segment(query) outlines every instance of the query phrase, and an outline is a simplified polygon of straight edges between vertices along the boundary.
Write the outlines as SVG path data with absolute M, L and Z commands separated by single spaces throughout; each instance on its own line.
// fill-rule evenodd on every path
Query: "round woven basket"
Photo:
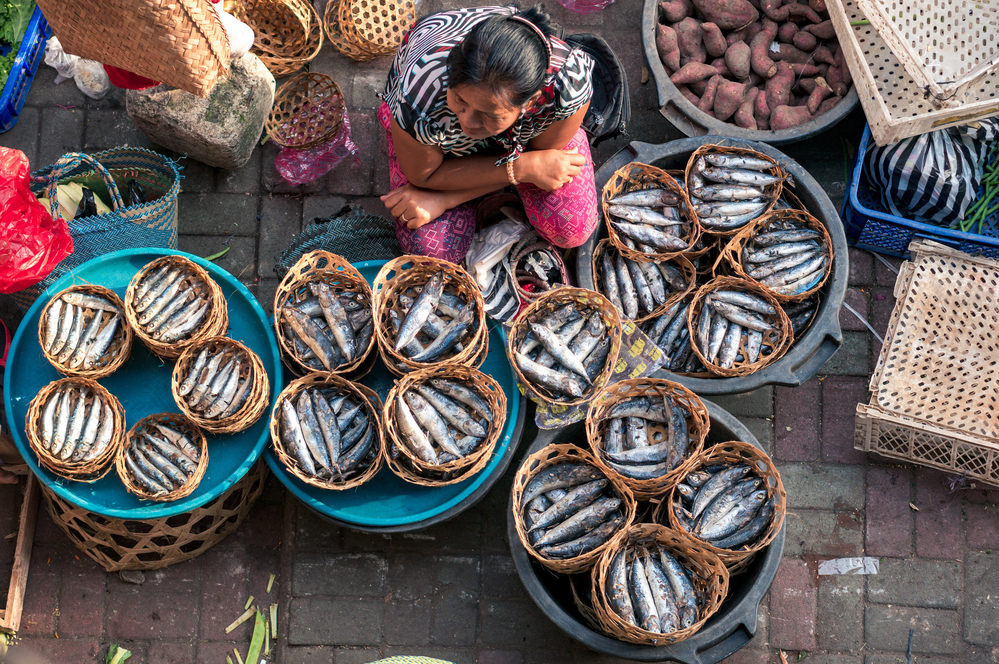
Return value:
M 570 574 L 586 571 L 596 563 L 602 552 L 612 546 L 634 522 L 636 510 L 636 501 L 631 491 L 618 477 L 606 475 L 618 498 L 622 500 L 622 511 L 626 519 L 620 529 L 608 541 L 589 552 L 569 559 L 553 560 L 541 556 L 530 543 L 523 515 L 524 507 L 522 500 L 525 489 L 533 477 L 548 468 L 563 463 L 576 463 L 599 467 L 590 453 L 574 445 L 554 444 L 544 448 L 526 458 L 518 470 L 514 478 L 511 502 L 513 506 L 515 525 L 519 540 L 530 555 L 547 568 L 559 573 Z
M 733 576 L 747 569 L 755 554 L 761 551 L 774 541 L 783 526 L 786 513 L 786 493 L 779 473 L 770 457 L 751 444 L 739 441 L 732 441 L 717 444 L 702 451 L 691 466 L 688 472 L 715 465 L 729 465 L 746 464 L 750 466 L 754 474 L 763 480 L 761 488 L 766 488 L 769 497 L 778 497 L 770 526 L 752 544 L 733 549 L 720 549 L 705 542 L 682 528 L 675 514 L 675 504 L 679 499 L 674 486 L 660 504 L 652 518 L 657 522 L 669 525 L 681 538 L 700 546 L 719 557 Z
M 671 263 L 684 274 L 688 285 L 684 290 L 671 292 L 667 297 L 666 301 L 652 312 L 634 319 L 637 324 L 661 316 L 677 302 L 692 292 L 697 287 L 697 271 L 685 255 L 681 254 L 673 258 L 653 261 L 645 260 L 640 262 Z M 602 257 L 605 252 L 610 252 L 612 257 L 617 251 L 607 238 L 599 242 L 594 250 L 591 261 L 595 284 L 600 292 L 604 293 L 604 271 L 602 265 Z M 619 310 L 622 320 L 626 319 L 624 313 Z
M 410 373 L 400 379 L 389 392 L 382 411 L 389 468 L 406 481 L 425 486 L 440 486 L 454 483 L 480 471 L 487 465 L 505 426 L 507 400 L 501 386 L 491 377 L 473 368 L 457 365 L 444 365 Z M 469 455 L 443 464 L 435 465 L 427 463 L 415 455 L 403 441 L 397 426 L 395 411 L 398 400 L 411 389 L 427 383 L 434 378 L 449 379 L 462 384 L 473 390 L 489 405 L 494 420 L 487 427 L 486 439 Z M 448 430 L 452 436 L 459 437 L 463 434 L 449 423 Z M 405 458 L 405 462 L 401 464 L 396 461 L 400 456 Z
M 137 337 L 152 353 L 163 359 L 176 359 L 188 348 L 204 339 L 225 334 L 229 324 L 227 306 L 223 293 L 220 287 L 203 268 L 184 257 L 173 255 L 160 258 L 149 263 L 139 270 L 129 283 L 124 300 L 124 306 L 126 321 Z M 185 269 L 193 273 L 196 284 L 193 289 L 194 293 L 210 302 L 209 309 L 199 326 L 186 338 L 170 343 L 166 343 L 153 339 L 138 322 L 138 315 L 135 309 L 136 303 L 136 290 L 139 283 L 146 274 L 154 273 L 163 266 L 168 266 Z
M 682 641 L 699 631 L 708 619 L 716 613 L 728 594 L 729 574 L 721 560 L 707 548 L 683 537 L 677 532 L 656 524 L 636 524 L 614 541 L 613 546 L 604 550 L 592 571 L 594 611 L 605 633 L 614 638 L 631 643 L 647 645 L 662 646 Z M 690 579 L 698 595 L 702 600 L 696 622 L 689 627 L 666 634 L 651 632 L 627 623 L 613 610 L 607 597 L 609 585 L 607 579 L 611 565 L 623 547 L 629 551 L 627 555 L 630 561 L 634 548 L 646 546 L 657 544 L 669 553 L 682 565 L 691 572 Z
M 510 253 L 510 267 L 515 272 L 514 284 L 516 292 L 522 302 L 531 302 L 553 288 L 558 288 L 558 284 L 550 285 L 542 282 L 531 275 L 518 270 L 519 262 L 533 252 L 541 250 L 549 254 L 557 264 L 560 274 L 562 285 L 570 285 L 571 281 L 563 258 L 558 248 L 549 242 L 540 238 L 536 233 L 531 233 L 515 245 Z M 525 284 L 534 284 L 539 290 L 529 291 L 524 288 Z
M 265 131 L 273 142 L 281 146 L 301 150 L 318 146 L 330 140 L 341 128 L 345 110 L 343 94 L 335 80 L 323 74 L 313 73 L 301 73 L 284 82 L 275 94 L 273 106 L 265 124 Z
M 444 261 L 427 257 L 411 255 L 395 258 L 381 268 L 373 283 L 375 333 L 380 355 L 389 369 L 398 375 L 447 363 L 468 366 L 480 366 L 479 355 L 484 357 L 483 348 L 488 349 L 488 331 L 485 314 L 485 307 L 481 292 L 470 275 L 460 266 Z M 416 362 L 395 350 L 396 334 L 390 322 L 389 311 L 394 309 L 404 321 L 405 315 L 399 301 L 400 295 L 408 294 L 415 300 L 417 294 L 412 288 L 422 288 L 437 271 L 443 271 L 445 275 L 444 292 L 457 296 L 468 302 L 474 302 L 476 309 L 474 322 L 462 341 L 463 349 L 457 353 L 453 350 L 434 362 Z M 450 319 L 441 314 L 446 323 Z
M 45 334 L 44 323 L 39 324 L 38 335 L 39 345 L 45 358 L 63 375 L 95 379 L 110 375 L 126 361 L 130 355 L 134 338 L 132 329 L 124 315 L 124 304 L 117 294 L 106 288 L 94 285 L 76 285 L 63 290 L 52 298 L 42 310 L 39 320 L 44 322 L 55 302 L 67 293 L 78 293 L 103 297 L 116 306 L 122 316 L 110 345 L 97 366 L 89 370 L 82 368 L 71 368 L 68 361 L 59 363 L 58 357 L 48 351 L 44 340 Z M 100 324 L 103 327 L 116 315 L 106 311 L 89 310 L 93 313 L 84 320 L 83 329 L 90 323 L 95 315 L 103 318 Z
M 380 415 L 383 406 L 376 393 L 362 384 L 351 382 L 337 375 L 322 373 L 310 373 L 291 382 L 278 396 L 270 420 L 270 432 L 273 448 L 278 458 L 288 471 L 303 482 L 323 489 L 344 490 L 356 487 L 368 481 L 377 474 L 384 460 L 384 429 L 381 424 Z M 308 474 L 286 450 L 280 434 L 280 415 L 283 402 L 288 399 L 294 399 L 301 391 L 312 387 L 320 389 L 331 388 L 342 394 L 348 394 L 364 405 L 370 422 L 369 426 L 374 426 L 379 441 L 373 446 L 374 457 L 361 472 L 354 474 L 351 478 L 337 480 L 321 478 Z
M 729 241 L 722 251 L 721 255 L 736 275 L 758 285 L 781 302 L 796 302 L 806 300 L 820 291 L 832 273 L 835 254 L 828 228 L 817 219 L 805 211 L 782 209 L 775 209 L 765 216 L 747 225 Z M 820 233 L 819 243 L 827 257 L 827 261 L 824 274 L 820 281 L 808 290 L 796 295 L 784 295 L 748 275 L 743 261 L 743 249 L 752 242 L 752 238 L 773 229 L 778 231 L 777 224 L 783 221 L 791 221 Z
M 219 434 L 236 432 L 245 430 L 258 420 L 269 407 L 270 389 L 268 377 L 263 364 L 258 355 L 242 343 L 229 338 L 220 336 L 201 340 L 187 348 L 175 364 L 172 374 L 171 389 L 174 400 L 183 414 L 196 425 L 209 432 Z M 240 367 L 240 380 L 249 380 L 251 385 L 248 397 L 241 408 L 225 418 L 208 419 L 193 411 L 184 397 L 179 394 L 180 385 L 187 376 L 199 353 L 206 347 L 211 355 L 228 347 L 233 352 L 242 352 L 250 362 Z
M 204 476 L 208 466 L 208 453 L 207 440 L 202 430 L 186 417 L 175 413 L 160 413 L 145 417 L 134 424 L 127 434 L 125 442 L 119 449 L 115 460 L 116 472 L 127 490 L 142 499 L 163 502 L 176 500 L 190 495 L 197 487 Z M 126 465 L 125 454 L 135 443 L 140 432 L 151 429 L 156 424 L 162 424 L 187 434 L 192 443 L 200 450 L 200 457 L 194 473 L 183 486 L 171 492 L 161 495 L 152 495 L 134 480 Z
M 649 378 L 639 378 L 619 381 L 602 389 L 591 403 L 586 416 L 586 432 L 588 443 L 596 464 L 605 474 L 616 476 L 631 489 L 637 500 L 659 499 L 687 474 L 701 452 L 710 424 L 707 409 L 697 395 L 678 383 L 663 379 Z M 657 479 L 639 480 L 621 475 L 607 464 L 602 444 L 609 422 L 607 414 L 614 406 L 625 400 L 648 396 L 653 402 L 670 399 L 688 413 L 687 430 L 690 442 L 687 453 L 677 467 Z M 669 423 L 649 422 L 647 427 L 650 446 L 667 440 L 671 432 Z
M 312 3 L 306 0 L 238 0 L 233 6 L 233 15 L 253 28 L 256 36 L 252 50 L 276 78 L 286 77 L 298 71 L 318 55 L 323 43 L 322 21 Z
M 726 377 L 748 375 L 776 361 L 787 351 L 793 340 L 793 335 L 790 320 L 776 299 L 769 292 L 753 282 L 736 277 L 722 276 L 714 279 L 697 290 L 688 313 L 688 332 L 695 340 L 698 318 L 706 296 L 716 290 L 734 290 L 758 296 L 776 308 L 777 316 L 760 314 L 763 319 L 775 326 L 776 330 L 764 334 L 761 352 L 756 362 L 736 361 L 732 368 L 724 368 L 708 361 L 697 343 L 691 343 L 692 347 L 704 366 L 714 375 Z M 744 358 L 748 356 L 744 348 L 740 348 L 740 352 Z M 762 351 L 769 348 L 771 352 L 765 356 Z
M 31 402 L 25 418 L 25 429 L 30 447 L 38 457 L 40 465 L 59 476 L 68 479 L 85 482 L 93 482 L 105 476 L 112 466 L 119 448 L 123 445 L 125 433 L 125 411 L 116 397 L 94 380 L 77 377 L 67 377 L 50 383 L 41 389 Z M 56 457 L 42 445 L 42 426 L 43 410 L 49 399 L 64 388 L 85 389 L 91 391 L 86 403 L 88 408 L 98 396 L 109 404 L 114 414 L 114 431 L 112 439 L 106 450 L 92 460 L 75 462 L 63 460 Z
M 368 309 L 372 309 L 372 293 L 367 281 L 343 256 L 323 251 L 313 251 L 302 256 L 280 282 L 276 291 L 273 306 L 276 334 L 285 365 L 299 376 L 316 371 L 299 358 L 294 351 L 294 344 L 285 334 L 283 310 L 284 305 L 294 304 L 313 297 L 308 284 L 322 282 L 328 284 L 335 293 L 349 292 L 361 294 Z M 332 373 L 340 375 L 352 373 L 362 367 L 371 355 L 376 344 L 374 332 L 367 346 L 349 363 L 336 368 Z
M 394 53 L 401 44 L 405 35 L 415 22 L 416 18 L 415 4 L 410 0 L 330 0 L 325 11 L 325 27 L 328 38 L 338 51 L 357 61 L 363 61 Z
M 514 321 L 508 337 L 507 354 L 518 380 L 530 394 L 546 404 L 566 406 L 580 405 L 589 402 L 594 396 L 610 379 L 619 354 L 623 335 L 620 315 L 612 303 L 602 294 L 585 289 L 564 287 L 548 292 L 525 308 Z M 563 400 L 560 396 L 527 380 L 514 358 L 515 352 L 530 332 L 530 323 L 537 323 L 546 316 L 567 304 L 575 304 L 584 318 L 592 312 L 599 312 L 612 345 L 601 372 L 589 385 L 581 398 Z

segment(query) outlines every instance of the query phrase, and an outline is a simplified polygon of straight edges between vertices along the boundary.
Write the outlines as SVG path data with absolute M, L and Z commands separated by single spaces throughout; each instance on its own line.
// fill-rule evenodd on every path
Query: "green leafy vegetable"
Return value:
M 25 33 L 36 4 L 34 0 L 0 0 L 0 41 L 11 45 L 15 52 Z

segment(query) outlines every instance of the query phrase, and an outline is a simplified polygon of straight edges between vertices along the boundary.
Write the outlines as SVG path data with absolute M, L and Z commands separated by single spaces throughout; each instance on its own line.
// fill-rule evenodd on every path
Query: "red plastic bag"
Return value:
M 10 294 L 31 286 L 45 278 L 61 260 L 73 252 L 73 242 L 65 220 L 52 218 L 48 212 L 32 193 L 29 187 L 29 167 L 27 158 L 22 151 L 0 147 L 0 293 Z

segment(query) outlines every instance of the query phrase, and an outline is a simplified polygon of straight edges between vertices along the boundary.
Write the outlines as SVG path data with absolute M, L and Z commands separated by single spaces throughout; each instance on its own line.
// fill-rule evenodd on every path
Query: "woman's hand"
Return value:
M 577 148 L 570 150 L 563 150 L 549 149 L 530 151 L 523 153 L 518 161 L 522 162 L 523 173 L 517 173 L 517 163 L 514 167 L 519 180 L 531 183 L 545 191 L 553 191 L 568 183 L 581 172 L 581 168 L 586 164 L 586 158 L 577 153 Z
M 408 183 L 397 188 L 380 198 L 394 217 L 403 221 L 409 229 L 415 230 L 435 220 L 449 208 L 445 193 L 419 188 Z

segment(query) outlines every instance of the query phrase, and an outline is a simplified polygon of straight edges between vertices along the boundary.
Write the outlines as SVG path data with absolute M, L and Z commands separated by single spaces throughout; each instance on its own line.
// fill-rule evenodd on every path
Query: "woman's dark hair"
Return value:
M 513 106 L 522 106 L 543 87 L 549 60 L 549 49 L 541 40 L 541 36 L 529 26 L 508 16 L 495 16 L 480 22 L 469 32 L 461 43 L 451 49 L 447 62 L 449 81 L 448 85 L 455 87 L 466 84 L 481 85 L 502 96 Z M 540 4 L 515 14 L 535 25 L 548 39 L 555 33 L 550 17 Z

